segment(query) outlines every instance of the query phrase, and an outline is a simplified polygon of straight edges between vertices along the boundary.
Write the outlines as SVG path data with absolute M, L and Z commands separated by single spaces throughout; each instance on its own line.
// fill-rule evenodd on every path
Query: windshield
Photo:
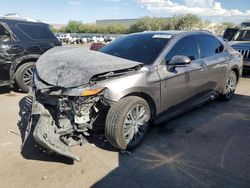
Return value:
M 126 59 L 144 63 L 144 64 L 148 65 L 152 64 L 159 55 L 168 42 L 172 35 L 162 34 L 142 33 L 144 34 L 134 34 L 121 37 L 112 42 L 106 46 L 100 49 L 99 51 L 107 54 L 119 57 Z
M 250 41 L 250 30 L 241 30 L 237 32 L 233 40 L 236 41 Z
M 232 40 L 239 29 L 229 28 L 227 29 L 226 29 L 223 35 L 223 39 L 225 39 L 229 41 Z
M 244 27 L 250 27 L 250 22 L 243 22 L 241 25 L 242 29 Z

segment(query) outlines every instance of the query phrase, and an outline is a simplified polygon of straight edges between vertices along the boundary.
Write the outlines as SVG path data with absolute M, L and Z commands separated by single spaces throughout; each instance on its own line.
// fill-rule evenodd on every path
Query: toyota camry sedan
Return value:
M 208 102 L 218 97 L 226 101 L 230 100 L 233 96 L 242 71 L 242 55 L 213 34 L 199 31 L 163 31 L 161 32 L 146 32 L 127 35 L 119 38 L 97 51 L 91 51 L 83 48 L 67 47 L 57 47 L 50 50 L 40 57 L 36 64 L 33 80 L 33 85 L 30 91 L 33 97 L 32 114 L 31 119 L 36 119 L 33 124 L 28 126 L 27 131 L 34 130 L 31 134 L 39 145 L 51 152 L 66 156 L 76 160 L 81 160 L 78 156 L 70 150 L 71 146 L 84 143 L 90 135 L 104 132 L 109 143 L 120 150 L 129 150 L 135 148 L 142 142 L 151 123 L 159 123 L 176 116 L 190 109 Z

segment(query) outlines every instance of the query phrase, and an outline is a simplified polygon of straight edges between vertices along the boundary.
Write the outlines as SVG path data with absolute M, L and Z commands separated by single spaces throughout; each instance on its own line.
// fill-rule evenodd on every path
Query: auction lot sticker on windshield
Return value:
M 165 39 L 169 39 L 173 36 L 171 35 L 166 35 L 162 34 L 164 35 L 158 34 L 156 35 L 155 35 L 151 38 L 158 38 Z

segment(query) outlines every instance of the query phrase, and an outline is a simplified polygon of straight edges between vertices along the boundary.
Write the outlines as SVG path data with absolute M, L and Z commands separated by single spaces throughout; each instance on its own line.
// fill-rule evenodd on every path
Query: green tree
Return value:
M 53 28 L 53 31 L 57 32 L 80 33 L 104 33 L 121 34 L 139 32 L 146 31 L 169 30 L 183 30 L 202 29 L 206 29 L 211 23 L 208 21 L 204 21 L 196 15 L 190 14 L 185 14 L 187 15 L 175 16 L 168 18 L 148 17 L 144 17 L 140 19 L 134 24 L 129 27 L 119 24 L 114 24 L 106 26 L 100 26 L 93 24 L 84 24 L 79 21 L 72 21 L 74 20 L 69 21 L 65 28 L 58 30 Z M 213 29 L 217 34 L 221 34 L 226 28 L 231 27 L 236 27 L 235 23 L 228 22 L 224 22 L 226 23 L 219 24 L 213 27 Z
M 240 27 L 235 24 L 231 22 L 224 22 L 221 24 L 217 24 L 214 29 L 215 33 L 218 35 L 219 35 L 223 34 L 226 29 L 229 28 L 238 28 Z
M 135 24 L 131 25 L 130 30 L 130 32 L 140 32 L 149 30 L 153 31 L 160 30 L 190 30 L 196 28 L 201 28 L 203 27 L 203 23 L 201 19 L 197 16 L 192 14 L 188 14 L 184 16 L 174 16 L 171 18 L 165 19 L 167 18 L 160 18 L 152 17 L 154 18 L 146 17 L 142 18 L 138 20 Z
M 165 18 L 160 18 L 154 17 L 152 18 L 148 17 L 144 17 L 140 19 L 134 24 L 130 26 L 130 32 L 134 32 L 151 31 L 162 30 L 166 29 L 167 25 L 165 24 L 167 23 Z
M 128 29 L 127 27 L 120 24 L 113 24 L 111 25 L 110 25 L 105 28 L 106 32 L 106 33 L 117 34 L 123 34 L 128 33 Z
M 83 23 L 79 21 L 71 21 L 73 20 L 69 21 L 65 29 L 66 32 L 71 33 L 80 33 L 82 31 Z
M 196 15 L 191 14 L 187 14 L 187 15 L 180 17 L 178 17 L 176 21 L 177 21 L 176 24 L 176 29 L 183 30 L 189 30 L 199 28 L 199 24 L 200 26 L 202 22 L 201 18 L 200 18 Z

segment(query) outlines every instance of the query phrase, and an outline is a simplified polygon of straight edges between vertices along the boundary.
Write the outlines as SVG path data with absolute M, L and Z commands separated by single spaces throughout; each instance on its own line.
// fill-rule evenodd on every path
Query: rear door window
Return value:
M 166 56 L 165 59 L 166 63 L 170 63 L 169 62 L 173 57 L 177 55 L 181 55 L 189 57 L 192 61 L 198 59 L 199 59 L 199 54 L 198 45 L 195 36 L 186 36 L 178 41 L 172 48 Z
M 10 34 L 5 27 L 1 24 L 0 25 L 0 42 L 7 42 L 11 41 L 11 35 Z
M 28 24 L 18 24 L 18 28 L 22 30 L 26 35 L 33 39 L 39 40 L 50 39 L 55 39 L 55 37 L 54 35 L 48 26 L 44 25 Z
M 205 58 L 213 56 L 223 52 L 224 48 L 223 44 L 215 38 L 211 36 L 207 35 L 198 35 L 197 38 L 200 49 L 202 59 L 203 58 Z

